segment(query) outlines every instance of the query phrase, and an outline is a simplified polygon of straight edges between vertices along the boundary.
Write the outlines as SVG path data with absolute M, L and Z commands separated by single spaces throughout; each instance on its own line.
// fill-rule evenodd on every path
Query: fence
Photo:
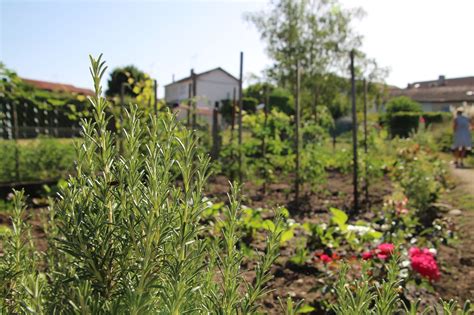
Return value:
M 68 111 L 64 106 L 58 106 L 53 109 L 42 109 L 32 104 L 26 102 L 20 103 L 0 101 L 0 138 L 7 139 L 34 138 L 40 135 L 48 135 L 54 137 L 66 138 L 77 137 L 80 131 L 79 120 L 70 118 Z

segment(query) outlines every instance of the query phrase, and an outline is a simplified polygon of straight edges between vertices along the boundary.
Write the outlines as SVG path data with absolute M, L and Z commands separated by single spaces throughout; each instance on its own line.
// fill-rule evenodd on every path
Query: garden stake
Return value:
M 264 131 L 262 141 L 262 159 L 265 160 L 266 158 L 266 136 L 268 120 L 269 100 L 268 85 L 265 85 L 264 90 L 264 95 L 265 99 L 264 100 L 264 112 L 265 116 L 264 123 Z M 267 182 L 267 176 L 265 176 L 265 179 L 263 185 L 263 193 L 266 194 Z
M 192 129 L 195 130 L 197 121 L 196 120 L 196 100 L 197 88 L 196 83 L 197 85 L 196 75 L 194 71 L 194 69 L 191 70 L 192 86 Z
M 239 156 L 239 183 L 242 183 L 243 179 L 242 168 L 242 119 L 243 104 L 242 95 L 243 71 L 243 52 L 241 52 L 240 55 L 240 66 L 239 87 L 239 114 L 238 118 L 239 130 L 238 138 Z
M 192 98 L 192 84 L 191 82 L 188 86 L 188 100 L 187 117 L 187 127 L 189 128 L 191 125 L 191 116 Z M 191 70 L 191 75 L 192 77 L 193 70 Z
M 367 155 L 368 151 L 367 134 L 367 84 L 366 79 L 363 80 L 363 84 L 364 90 L 363 88 L 364 98 L 364 142 L 365 164 L 365 183 L 364 188 L 365 196 L 365 200 L 367 208 L 368 209 L 370 205 L 369 204 L 369 193 L 368 188 L 369 184 L 368 171 L 368 160 Z
M 295 105 L 295 146 L 296 150 L 295 181 L 295 198 L 296 210 L 299 206 L 299 184 L 300 178 L 299 174 L 300 168 L 300 136 L 299 132 L 300 118 L 300 64 L 298 59 L 297 64 L 296 84 Z
M 353 144 L 353 183 L 354 213 L 357 213 L 359 208 L 358 191 L 358 175 L 357 177 L 358 169 L 357 144 L 357 124 L 356 101 L 355 79 L 354 64 L 354 55 L 355 53 L 353 49 L 350 53 L 350 57 L 351 85 L 352 112 L 352 118 L 353 122 L 352 126 Z
M 158 86 L 156 78 L 154 81 L 154 114 L 157 115 L 158 110 L 157 106 L 158 108 L 158 96 L 157 94 Z
M 16 101 L 13 101 L 12 107 L 13 111 L 13 134 L 15 146 L 15 174 L 16 180 L 18 183 L 20 179 L 19 166 L 19 157 L 18 142 L 19 134 L 18 125 L 18 121 L 17 108 Z

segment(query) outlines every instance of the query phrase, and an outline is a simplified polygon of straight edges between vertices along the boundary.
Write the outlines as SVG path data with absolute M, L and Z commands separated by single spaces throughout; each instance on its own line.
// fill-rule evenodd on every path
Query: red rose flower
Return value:
M 363 252 L 362 255 L 362 259 L 364 260 L 368 260 L 372 258 L 373 258 L 373 253 L 370 251 L 365 251 L 367 252 Z
M 332 262 L 333 259 L 329 256 L 327 254 L 323 254 L 319 257 L 324 263 L 328 263 Z
M 440 277 L 440 272 L 437 264 L 432 253 L 426 248 L 420 249 L 416 247 L 412 247 L 409 251 L 410 260 L 412 269 L 414 270 L 424 277 L 428 278 L 431 281 L 437 281 Z
M 382 260 L 384 260 L 388 258 L 393 254 L 395 247 L 393 244 L 389 243 L 382 243 L 384 244 L 380 244 L 377 248 L 377 257 Z

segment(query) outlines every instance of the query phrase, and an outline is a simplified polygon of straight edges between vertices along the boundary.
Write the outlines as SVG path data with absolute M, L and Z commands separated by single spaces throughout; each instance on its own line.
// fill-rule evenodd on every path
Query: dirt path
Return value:
M 459 241 L 453 245 L 449 246 L 442 246 L 439 251 L 439 259 L 441 264 L 442 278 L 440 282 L 436 285 L 436 289 L 444 299 L 454 298 L 463 302 L 468 299 L 474 300 L 474 169 L 457 169 L 452 167 L 450 171 L 456 183 L 456 187 L 444 195 L 442 201 L 447 203 L 455 207 L 447 215 L 451 217 L 456 226 L 456 231 Z
M 463 169 L 451 167 L 451 171 L 454 177 L 457 178 L 459 182 L 457 188 L 464 190 L 467 193 L 474 195 L 474 168 L 461 168 Z

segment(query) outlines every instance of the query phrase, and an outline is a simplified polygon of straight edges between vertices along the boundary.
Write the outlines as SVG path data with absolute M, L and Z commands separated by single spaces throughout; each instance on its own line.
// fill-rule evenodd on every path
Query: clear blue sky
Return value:
M 244 72 L 259 74 L 270 61 L 265 54 L 264 46 L 255 28 L 243 20 L 243 13 L 263 9 L 268 1 L 262 0 L 245 1 L 233 0 L 207 1 L 180 0 L 156 1 L 86 1 L 76 0 L 50 1 L 0 0 L 0 60 L 26 78 L 68 83 L 83 87 L 91 87 L 88 69 L 88 55 L 103 52 L 110 68 L 130 64 L 134 64 L 157 79 L 161 87 L 170 82 L 174 73 L 177 79 L 188 75 L 192 66 L 198 72 L 219 66 L 238 76 L 239 51 L 245 51 Z M 363 6 L 368 16 L 353 25 L 365 36 L 364 49 L 368 55 L 377 59 L 381 65 L 392 69 L 386 82 L 401 86 L 413 81 L 435 79 L 440 73 L 449 77 L 474 75 L 474 45 L 472 29 L 473 0 L 348 0 L 340 0 L 346 6 Z
M 245 12 L 257 10 L 262 7 L 262 2 L 208 2 L 170 1 L 164 2 L 138 1 L 134 3 L 121 1 L 100 1 L 96 3 L 89 1 L 8 1 L 0 0 L 2 4 L 1 13 L 1 35 L 0 60 L 13 69 L 22 77 L 68 83 L 83 87 L 91 87 L 88 66 L 88 54 L 104 53 L 109 68 L 130 64 L 134 64 L 158 80 L 160 86 L 171 82 L 173 73 L 177 79 L 189 75 L 190 68 L 194 67 L 197 72 L 220 66 L 238 76 L 240 51 L 245 50 L 245 73 L 260 71 L 268 61 L 264 53 L 264 47 L 256 31 L 242 17 Z

